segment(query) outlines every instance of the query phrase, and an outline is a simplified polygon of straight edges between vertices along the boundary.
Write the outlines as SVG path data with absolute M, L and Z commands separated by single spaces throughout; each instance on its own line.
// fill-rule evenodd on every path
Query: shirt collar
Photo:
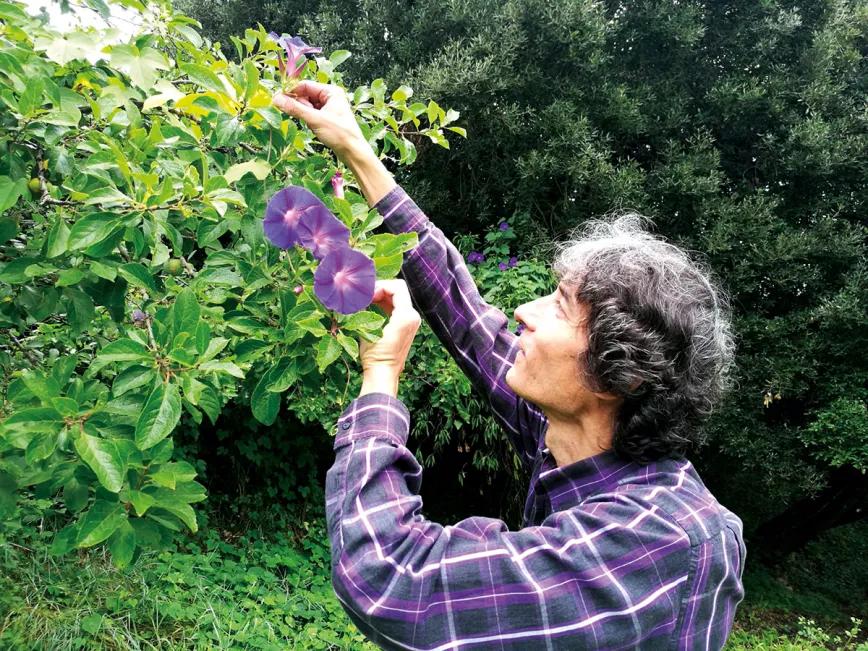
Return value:
M 543 448 L 544 460 L 538 480 L 545 490 L 551 503 L 552 511 L 560 511 L 574 506 L 592 495 L 611 491 L 624 479 L 641 467 L 637 463 L 619 456 L 612 449 L 558 468 L 548 448 Z

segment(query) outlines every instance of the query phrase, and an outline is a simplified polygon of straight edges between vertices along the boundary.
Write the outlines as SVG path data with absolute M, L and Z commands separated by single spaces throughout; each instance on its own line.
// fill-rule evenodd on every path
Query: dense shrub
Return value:
M 205 499 L 205 488 L 195 479 L 202 466 L 193 455 L 184 460 L 174 451 L 175 429 L 187 431 L 186 442 L 205 421 L 216 424 L 225 408 L 244 407 L 262 424 L 273 425 L 282 406 L 321 436 L 348 400 L 359 337 L 376 338 L 385 319 L 369 309 L 345 316 L 324 308 L 312 291 L 315 258 L 299 247 L 283 252 L 266 244 L 261 223 L 265 204 L 275 191 L 291 183 L 313 191 L 351 229 L 351 245 L 372 257 L 378 278 L 394 277 L 416 237 L 373 233 L 382 219 L 355 190 L 338 199 L 328 189 L 339 164 L 310 132 L 270 106 L 272 93 L 289 83 L 278 70 L 280 49 L 261 26 L 233 39 L 238 62 L 230 62 L 196 32 L 195 21 L 173 11 L 168 3 L 118 2 L 139 11 L 140 31 L 127 42 L 107 44 L 110 30 L 88 29 L 58 34 L 16 2 L 0 2 L 0 102 L 0 323 L 0 389 L 4 398 L 0 415 L 0 513 L 10 530 L 41 521 L 53 526 L 76 517 L 53 538 L 55 554 L 107 542 L 117 565 L 129 564 L 137 549 L 156 545 L 174 531 L 198 529 L 194 504 Z M 365 135 L 380 154 L 402 165 L 414 162 L 415 147 L 400 131 L 405 124 L 441 145 L 458 114 L 411 98 L 414 92 L 404 85 L 389 93 L 382 79 L 348 90 Z M 303 75 L 341 86 L 339 66 L 350 54 L 338 51 L 305 64 Z M 265 452 L 249 447 L 238 451 L 252 463 L 266 464 Z

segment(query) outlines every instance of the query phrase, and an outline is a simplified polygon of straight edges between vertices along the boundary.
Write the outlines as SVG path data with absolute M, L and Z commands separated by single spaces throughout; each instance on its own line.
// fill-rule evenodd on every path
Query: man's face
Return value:
M 582 383 L 578 358 L 588 347 L 586 323 L 587 306 L 574 300 L 574 291 L 561 284 L 556 291 L 519 307 L 515 312 L 515 319 L 526 326 L 519 339 L 520 351 L 506 377 L 507 384 L 520 396 L 539 406 L 548 415 L 577 418 L 596 405 L 603 396 L 592 392 Z

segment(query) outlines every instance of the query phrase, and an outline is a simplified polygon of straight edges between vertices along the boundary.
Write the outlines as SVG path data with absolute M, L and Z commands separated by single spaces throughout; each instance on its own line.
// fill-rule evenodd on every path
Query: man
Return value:
M 342 89 L 303 81 L 290 96 L 277 94 L 274 104 L 303 122 L 352 169 L 365 196 L 393 232 L 417 231 L 420 245 L 405 256 L 402 281 L 379 282 L 374 301 L 391 316 L 379 343 L 362 346 L 363 388 L 338 421 L 335 462 L 327 476 L 326 496 L 334 591 L 356 625 L 377 644 L 392 649 L 718 649 L 723 646 L 744 593 L 741 579 L 745 558 L 741 520 L 718 503 L 683 454 L 724 387 L 733 354 L 727 307 L 708 277 L 684 252 L 644 232 L 638 216 L 591 224 L 576 242 L 563 246 L 554 267 L 561 281 L 557 291 L 518 308 L 514 317 L 525 327 L 520 337 L 508 331 L 506 316 L 481 298 L 460 254 L 395 182 L 363 138 Z M 414 303 L 491 407 L 533 475 L 521 530 L 511 531 L 499 520 L 474 516 L 448 527 L 424 519 L 420 496 L 421 468 L 406 447 L 410 416 L 397 395 L 400 373 L 420 321 Z

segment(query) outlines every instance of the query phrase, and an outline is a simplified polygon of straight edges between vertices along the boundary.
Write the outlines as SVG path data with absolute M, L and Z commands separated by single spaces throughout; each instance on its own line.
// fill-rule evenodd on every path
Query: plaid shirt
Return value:
M 741 579 L 746 554 L 740 519 L 716 501 L 687 459 L 673 457 L 642 466 L 607 452 L 558 468 L 544 442 L 547 420 L 541 411 L 512 392 L 503 379 L 517 352 L 517 341 L 503 312 L 483 302 L 460 254 L 399 186 L 375 205 L 392 232 L 418 231 L 421 244 L 406 255 L 402 271 L 418 308 L 490 406 L 532 474 L 522 529 L 511 532 L 501 520 L 475 516 L 446 527 L 422 516 L 421 467 L 406 445 L 411 418 L 402 401 L 384 394 L 368 394 L 353 401 L 339 419 L 335 444 L 336 458 L 326 480 L 327 520 L 332 552 L 332 576 L 335 593 L 355 624 L 373 641 L 387 649 L 722 649 L 744 592 Z

